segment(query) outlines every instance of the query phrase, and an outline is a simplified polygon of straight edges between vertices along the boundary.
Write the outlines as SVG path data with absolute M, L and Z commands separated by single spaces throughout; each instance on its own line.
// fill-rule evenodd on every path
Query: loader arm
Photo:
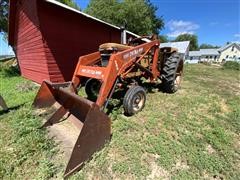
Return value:
M 72 80 L 74 87 L 77 88 L 77 87 L 80 83 L 80 80 L 78 76 L 78 72 L 80 67 L 78 66 L 82 66 L 86 65 L 84 66 L 95 64 L 99 61 L 100 61 L 101 56 L 99 52 L 100 51 L 95 52 L 84 56 L 81 56 L 79 59 L 76 67 L 75 70 Z
M 154 53 L 153 58 L 153 64 L 151 74 L 152 72 L 152 79 L 156 79 L 160 73 L 158 70 L 157 66 L 159 47 L 159 42 L 160 41 L 157 40 L 147 43 L 128 49 L 124 51 L 112 54 L 108 63 L 107 67 L 91 66 L 86 64 L 92 64 L 100 59 L 100 54 L 91 54 L 80 58 L 76 69 L 73 78 L 74 86 L 77 87 L 80 85 L 80 77 L 85 77 L 94 78 L 102 81 L 102 83 L 96 104 L 100 107 L 102 107 L 106 101 L 115 82 L 117 78 L 123 74 L 128 68 L 132 66 L 137 62 L 141 60 L 144 56 L 151 51 Z

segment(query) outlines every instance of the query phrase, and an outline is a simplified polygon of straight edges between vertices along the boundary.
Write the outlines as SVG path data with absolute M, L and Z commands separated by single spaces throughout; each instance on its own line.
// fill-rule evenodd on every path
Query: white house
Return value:
M 218 49 L 200 49 L 200 53 L 201 57 L 200 56 L 200 61 L 205 62 L 217 62 L 219 58 L 220 53 L 219 53 Z
M 198 51 L 189 51 L 189 56 L 186 58 L 188 63 L 208 62 L 212 62 L 219 63 L 226 61 L 239 61 L 240 63 L 240 45 L 236 43 L 231 43 L 218 49 L 201 49 Z
M 231 43 L 219 49 L 220 54 L 219 61 L 219 62 L 228 61 L 240 61 L 240 44 L 235 43 Z
M 189 63 L 194 64 L 199 62 L 201 58 L 201 56 L 200 51 L 189 51 L 189 54 L 185 62 L 185 63 Z

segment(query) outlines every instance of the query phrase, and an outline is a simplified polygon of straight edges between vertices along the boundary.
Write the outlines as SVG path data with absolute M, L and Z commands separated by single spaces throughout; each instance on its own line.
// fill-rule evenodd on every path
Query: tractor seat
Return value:
M 105 44 L 101 44 L 99 47 L 99 51 L 123 51 L 131 48 L 131 46 L 123 45 L 124 44 L 112 43 L 103 43 Z

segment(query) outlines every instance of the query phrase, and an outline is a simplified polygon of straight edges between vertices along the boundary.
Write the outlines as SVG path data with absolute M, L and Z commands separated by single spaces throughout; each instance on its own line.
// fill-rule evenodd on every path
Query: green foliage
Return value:
M 207 49 L 220 48 L 220 46 L 216 46 L 209 44 L 201 44 L 199 47 L 199 49 Z
M 132 0 L 125 0 L 121 1 L 115 0 L 91 0 L 88 6 L 85 11 L 86 13 L 98 18 L 102 20 L 113 24 L 119 26 L 125 26 L 127 30 L 131 31 L 140 35 L 158 34 L 160 30 L 164 27 L 164 23 L 162 17 L 157 17 L 156 14 L 157 8 L 148 0 L 140 0 L 136 1 Z
M 239 74 L 235 71 L 226 69 L 226 70 L 213 66 L 207 66 L 200 64 L 185 66 L 184 79 L 181 90 L 174 94 L 165 94 L 154 88 L 152 93 L 148 93 L 146 105 L 143 111 L 131 117 L 127 117 L 122 114 L 122 107 L 116 107 L 110 115 L 112 120 L 112 139 L 100 152 L 94 154 L 93 158 L 86 163 L 82 170 L 74 175 L 70 179 L 150 179 L 239 179 L 240 175 L 239 168 L 240 150 L 239 145 L 240 119 Z M 45 130 L 39 128 L 44 117 L 35 115 L 35 111 L 30 107 L 38 88 L 30 88 L 33 84 L 19 76 L 7 77 L 0 72 L 1 93 L 11 110 L 7 113 L 0 110 L 0 179 L 61 179 L 65 165 L 62 158 L 57 158 L 62 153 L 56 150 L 52 140 L 47 138 Z M 28 86 L 28 91 L 24 88 Z
M 236 61 L 228 61 L 223 64 L 223 69 L 229 69 L 236 70 L 240 71 L 240 63 Z
M 78 10 L 80 10 L 80 7 L 73 1 L 75 0 L 56 0 L 58 1 L 69 6 Z
M 176 38 L 174 41 L 190 41 L 190 51 L 197 50 L 198 50 L 198 39 L 197 35 L 187 34 L 182 34 L 177 37 Z
M 159 35 L 158 37 L 161 43 L 164 43 L 169 42 L 168 37 L 164 35 Z
M 53 155 L 57 152 L 55 148 L 54 142 L 46 137 L 46 131 L 43 129 L 39 129 L 41 122 L 35 114 L 31 107 L 33 99 L 37 91 L 37 88 L 27 91 L 21 91 L 17 85 L 26 84 L 32 85 L 32 82 L 26 80 L 18 76 L 10 76 L 6 77 L 2 70 L 0 72 L 0 92 L 6 101 L 10 111 L 7 113 L 0 108 L 0 132 L 1 136 L 0 141 L 0 179 L 50 179 L 56 172 L 57 166 L 55 166 L 52 160 Z
M 0 3 L 0 34 L 1 32 L 6 33 L 8 30 L 8 6 L 9 0 L 1 0 Z
M 0 72 L 3 76 L 8 77 L 12 77 L 21 75 L 20 74 L 20 73 L 19 69 L 17 65 L 13 65 L 13 64 L 15 60 L 16 59 L 11 59 L 5 62 L 0 62 Z

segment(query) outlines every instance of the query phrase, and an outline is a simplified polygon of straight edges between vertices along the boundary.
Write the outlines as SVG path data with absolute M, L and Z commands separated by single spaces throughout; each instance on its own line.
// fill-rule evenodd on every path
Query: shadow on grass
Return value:
M 12 107 L 8 108 L 8 110 L 0 110 L 0 116 L 4 114 L 6 114 L 10 112 L 12 110 L 17 110 L 22 107 L 25 103 Z
M 20 76 L 20 72 L 17 66 L 12 66 L 10 67 L 4 68 L 1 70 L 3 75 L 6 77 L 11 77 Z
M 116 102 L 118 103 L 112 103 L 110 102 L 107 107 L 106 110 L 106 114 L 110 114 L 115 110 L 120 108 L 123 104 L 123 100 L 127 90 L 126 89 L 124 90 L 118 90 L 115 92 L 113 94 L 111 99 L 119 100 Z M 154 94 L 155 93 L 160 92 L 164 93 L 164 91 L 162 85 L 163 84 L 158 84 L 146 82 L 139 84 L 141 86 L 146 90 L 146 93 Z M 156 91 L 157 89 L 157 92 Z

